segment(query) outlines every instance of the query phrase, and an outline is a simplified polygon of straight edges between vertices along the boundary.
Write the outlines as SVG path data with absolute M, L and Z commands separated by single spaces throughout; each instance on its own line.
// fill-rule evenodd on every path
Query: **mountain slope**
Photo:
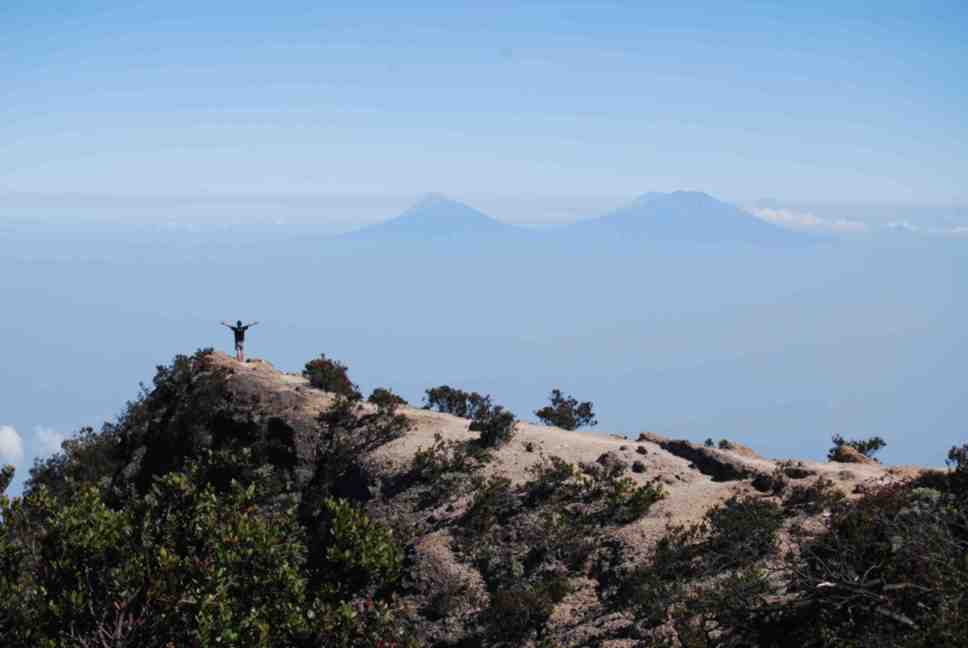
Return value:
M 598 218 L 577 223 L 569 228 L 571 234 L 581 236 L 608 236 L 634 240 L 647 240 L 659 242 L 726 243 L 745 243 L 759 245 L 792 245 L 813 241 L 811 236 L 791 231 L 764 221 L 730 204 L 720 201 L 705 193 L 692 191 L 679 191 L 670 193 L 646 193 L 630 204 Z
M 362 229 L 347 235 L 355 240 L 382 239 L 414 239 L 421 240 L 470 238 L 484 236 L 497 236 L 516 233 L 518 228 L 503 223 L 467 205 L 438 194 L 428 194 L 397 217 Z
M 151 648 L 198 643 L 229 646 L 378 648 L 535 646 L 638 648 L 685 645 L 711 614 L 718 634 L 731 640 L 700 645 L 819 645 L 833 635 L 836 644 L 895 646 L 895 634 L 927 631 L 932 645 L 965 645 L 968 619 L 954 608 L 968 580 L 963 520 L 968 483 L 968 444 L 960 452 L 958 473 L 933 473 L 915 489 L 920 470 L 889 468 L 859 456 L 832 463 L 771 461 L 736 443 L 722 442 L 719 449 L 644 433 L 636 440 L 508 421 L 503 443 L 489 444 L 477 426 L 489 423 L 396 404 L 350 402 L 257 359 L 242 364 L 224 354 L 204 350 L 159 368 L 152 385 L 117 422 L 65 444 L 66 453 L 34 467 L 24 502 L 1 501 L 0 534 L 0 630 L 10 646 L 57 645 L 66 627 L 77 645 L 98 645 L 110 627 L 128 644 Z M 939 592 L 940 604 L 922 605 L 923 591 Z M 944 570 L 909 567 L 924 557 Z

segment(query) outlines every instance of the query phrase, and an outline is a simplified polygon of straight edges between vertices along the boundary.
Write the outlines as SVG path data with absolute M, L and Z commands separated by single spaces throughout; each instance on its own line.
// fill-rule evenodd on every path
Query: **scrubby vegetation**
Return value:
M 362 396 L 357 386 L 350 379 L 348 375 L 348 367 L 337 361 L 327 358 L 324 353 L 318 358 L 306 363 L 303 374 L 313 387 L 340 395 L 352 400 L 361 400 Z
M 380 461 L 378 451 L 412 430 L 393 392 L 377 389 L 367 403 L 347 392 L 301 420 L 284 416 L 288 403 L 263 402 L 259 393 L 230 389 L 227 375 L 203 351 L 165 365 L 118 420 L 98 430 L 84 428 L 54 456 L 34 466 L 22 497 L 0 496 L 0 632 L 5 646 L 20 647 L 226 646 L 367 648 L 525 646 L 601 646 L 615 639 L 644 648 L 830 646 L 922 648 L 968 644 L 968 444 L 949 450 L 947 471 L 929 471 L 909 479 L 860 484 L 849 497 L 827 477 L 797 462 L 778 462 L 772 472 L 745 477 L 691 524 L 665 518 L 666 485 L 649 472 L 656 463 L 617 444 L 594 462 L 575 464 L 531 446 L 527 472 L 512 479 L 495 463 L 514 428 L 514 416 L 485 397 L 443 387 L 428 391 L 428 406 L 467 416 L 480 435 L 449 439 L 440 435 L 399 465 Z M 0 468 L 0 494 L 13 478 L 12 468 Z
M 387 408 L 407 405 L 409 403 L 405 399 L 398 395 L 388 388 L 378 387 L 373 390 L 367 400 L 371 403 L 379 406 Z
M 495 448 L 508 442 L 513 438 L 515 419 L 514 414 L 502 406 L 494 404 L 490 395 L 482 395 L 476 392 L 467 392 L 445 385 L 427 389 L 424 409 L 433 409 L 439 412 L 471 419 L 470 430 L 479 432 L 481 445 L 486 448 Z
M 468 392 L 445 385 L 427 389 L 425 393 L 425 409 L 430 409 L 464 418 L 474 419 L 493 407 L 490 395 L 484 396 L 476 392 Z
M 152 387 L 130 404 L 119 420 L 97 432 L 87 427 L 64 445 L 64 451 L 34 466 L 22 498 L 0 497 L 0 632 L 6 646 L 146 646 L 395 646 L 416 645 L 394 611 L 394 597 L 389 590 L 398 577 L 403 546 L 390 528 L 370 518 L 360 506 L 337 496 L 331 486 L 349 469 L 346 454 L 399 432 L 399 423 L 389 411 L 362 417 L 347 404 L 336 408 L 332 417 L 319 421 L 315 476 L 297 474 L 312 465 L 298 466 L 292 431 L 280 420 L 257 421 L 248 407 L 230 401 L 221 372 L 205 365 L 206 350 L 159 368 Z
M 559 388 L 554 388 L 549 397 L 550 404 L 536 411 L 535 414 L 539 419 L 547 424 L 567 430 L 574 430 L 586 426 L 593 426 L 597 424 L 593 410 L 593 403 L 589 401 L 579 403 L 572 395 L 565 398 Z

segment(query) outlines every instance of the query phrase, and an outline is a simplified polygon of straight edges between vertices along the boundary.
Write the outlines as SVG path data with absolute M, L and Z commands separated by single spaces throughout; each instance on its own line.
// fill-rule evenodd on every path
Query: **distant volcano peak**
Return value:
M 672 241 L 706 243 L 748 243 L 764 245 L 786 245 L 804 241 L 807 237 L 761 220 L 734 205 L 722 201 L 707 193 L 696 190 L 679 190 L 671 192 L 650 192 L 640 195 L 630 203 L 600 218 L 580 223 L 580 227 L 585 230 L 655 241 Z
M 394 236 L 427 239 L 460 237 L 503 233 L 517 230 L 512 226 L 502 223 L 476 209 L 440 193 L 428 193 L 419 198 L 414 204 L 398 216 L 385 222 L 366 228 L 353 235 L 359 237 L 379 237 Z

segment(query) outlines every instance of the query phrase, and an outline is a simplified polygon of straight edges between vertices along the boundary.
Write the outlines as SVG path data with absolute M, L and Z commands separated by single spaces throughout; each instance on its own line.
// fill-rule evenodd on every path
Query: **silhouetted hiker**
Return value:
M 232 325 L 226 321 L 220 322 L 225 326 L 231 329 L 234 334 L 236 355 L 236 359 L 240 362 L 244 362 L 244 345 L 245 333 L 247 329 L 259 323 L 258 321 L 243 325 L 241 320 L 237 320 L 236 325 Z

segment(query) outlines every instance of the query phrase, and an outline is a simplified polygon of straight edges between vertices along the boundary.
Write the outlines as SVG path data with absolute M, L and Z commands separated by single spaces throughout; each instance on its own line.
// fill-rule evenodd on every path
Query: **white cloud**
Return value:
M 67 438 L 64 434 L 56 432 L 52 429 L 41 426 L 35 426 L 34 431 L 34 436 L 39 445 L 40 454 L 44 456 L 53 454 L 61 450 L 61 443 Z
M 799 212 L 788 209 L 752 208 L 753 214 L 763 220 L 794 229 L 814 229 L 845 233 L 860 233 L 868 231 L 868 225 L 860 221 L 845 219 L 837 219 L 833 220 L 820 218 L 809 212 Z
M 0 460 L 2 460 L 14 463 L 19 463 L 23 458 L 24 454 L 23 445 L 23 441 L 20 435 L 13 426 L 4 425 L 0 427 Z
M 920 232 L 921 228 L 908 221 L 894 221 L 887 224 L 888 229 L 903 230 L 911 232 Z

